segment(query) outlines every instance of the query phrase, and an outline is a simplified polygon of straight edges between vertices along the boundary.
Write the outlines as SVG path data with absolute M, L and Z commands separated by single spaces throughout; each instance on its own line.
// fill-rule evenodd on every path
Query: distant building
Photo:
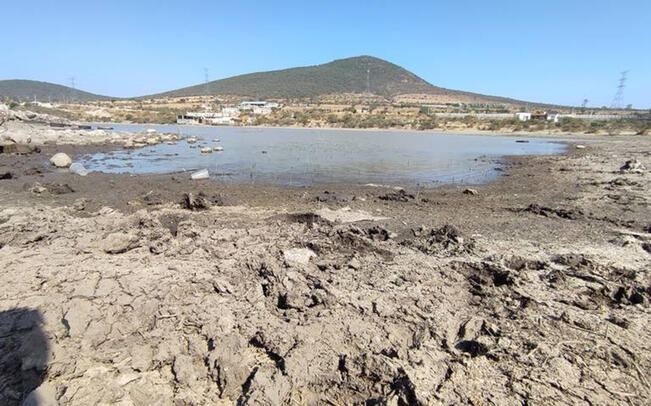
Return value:
M 222 112 L 188 112 L 182 115 L 178 115 L 176 120 L 177 124 L 232 124 L 236 117 L 226 114 Z
M 526 121 L 531 120 L 532 116 L 531 113 L 527 112 L 519 112 L 515 113 L 515 115 L 516 118 L 521 121 Z
M 278 108 L 279 104 L 275 102 L 255 101 L 244 101 L 240 103 L 240 109 L 243 110 L 248 109 L 252 109 L 255 107 L 265 107 L 270 109 L 273 108 Z
M 547 120 L 556 123 L 558 123 L 560 119 L 560 114 L 557 112 L 551 112 L 547 114 Z

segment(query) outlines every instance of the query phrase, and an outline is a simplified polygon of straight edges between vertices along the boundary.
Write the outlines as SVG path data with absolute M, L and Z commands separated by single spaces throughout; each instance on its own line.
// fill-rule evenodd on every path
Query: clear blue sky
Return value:
M 204 82 L 204 66 L 212 80 L 243 73 L 317 64 L 341 58 L 366 54 L 383 58 L 406 68 L 437 86 L 536 101 L 578 105 L 587 97 L 593 106 L 610 105 L 621 71 L 630 70 L 623 101 L 644 108 L 651 107 L 651 1 L 586 1 L 396 1 L 281 1 L 136 1 L 46 1 L 34 0 L 29 2 L 7 1 L 0 8 L 0 25 L 3 38 L 0 50 L 0 79 L 23 78 L 66 84 L 73 75 L 79 89 L 115 96 L 133 96 L 153 93 Z

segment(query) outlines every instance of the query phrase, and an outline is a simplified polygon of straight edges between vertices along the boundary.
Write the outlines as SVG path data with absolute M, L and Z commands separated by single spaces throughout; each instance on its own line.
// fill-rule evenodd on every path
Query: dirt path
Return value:
M 645 404 L 650 395 L 651 341 L 649 302 L 651 291 L 651 145 L 647 137 L 603 138 L 565 156 L 510 158 L 500 181 L 474 188 L 478 194 L 464 194 L 462 185 L 400 192 L 392 189 L 341 185 L 299 188 L 188 182 L 186 174 L 146 176 L 92 174 L 81 177 L 51 170 L 43 164 L 56 148 L 75 156 L 101 147 L 45 146 L 40 154 L 21 156 L 0 155 L 0 167 L 12 173 L 12 179 L 0 180 L 0 314 L 0 404 L 17 405 L 28 395 L 63 405 L 112 404 L 130 405 L 261 404 L 430 404 L 516 405 L 529 404 Z M 620 166 L 634 158 L 647 168 L 640 173 L 620 173 Z

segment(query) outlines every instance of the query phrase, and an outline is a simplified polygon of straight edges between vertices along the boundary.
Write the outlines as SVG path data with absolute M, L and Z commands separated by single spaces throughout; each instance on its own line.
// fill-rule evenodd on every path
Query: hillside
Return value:
M 110 99 L 109 97 L 95 94 L 52 83 L 28 80 L 0 80 L 0 99 L 5 98 L 20 100 L 55 101 L 82 101 L 105 100 Z
M 486 102 L 517 103 L 516 100 L 446 89 L 434 86 L 416 75 L 399 66 L 384 60 L 369 55 L 338 60 L 320 65 L 246 74 L 154 95 L 147 97 L 177 97 L 210 94 L 247 96 L 254 98 L 295 98 L 312 97 L 329 94 L 360 93 L 368 92 L 387 97 L 392 97 L 405 94 L 432 94 L 453 97 L 472 98 Z

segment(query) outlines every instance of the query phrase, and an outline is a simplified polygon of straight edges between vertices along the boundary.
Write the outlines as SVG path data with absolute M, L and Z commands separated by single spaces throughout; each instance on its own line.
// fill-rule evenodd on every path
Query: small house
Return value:
M 527 112 L 517 112 L 516 114 L 515 112 L 515 117 L 520 121 L 526 121 L 531 120 L 532 116 L 531 113 Z

